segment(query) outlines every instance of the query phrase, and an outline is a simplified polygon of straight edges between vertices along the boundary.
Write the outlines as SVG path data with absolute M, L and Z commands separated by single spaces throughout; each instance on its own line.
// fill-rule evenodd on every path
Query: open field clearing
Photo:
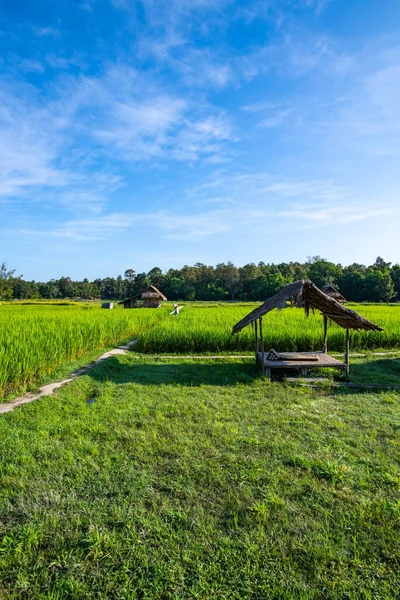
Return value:
M 113 357 L 51 396 L 0 418 L 1 483 L 0 488 L 0 590 L 5 598 L 158 598 L 385 599 L 397 598 L 400 581 L 400 395 L 394 392 L 364 394 L 293 388 L 260 379 L 251 359 L 183 360 L 132 355 Z M 360 359 L 354 370 L 364 367 Z
M 90 352 L 118 343 L 130 337 L 138 336 L 138 343 L 135 349 L 144 353 L 228 353 L 253 351 L 253 332 L 249 326 L 238 335 L 231 336 L 232 326 L 258 304 L 198 303 L 186 304 L 178 316 L 170 316 L 171 306 L 167 304 L 158 310 L 142 309 L 123 310 L 119 308 L 109 311 L 92 305 L 75 303 L 70 305 L 34 304 L 5 304 L 0 307 L 0 397 L 36 384 L 61 365 L 68 364 Z M 322 317 L 317 313 L 307 318 L 301 309 L 288 309 L 280 312 L 275 311 L 266 316 L 264 330 L 266 348 L 293 351 L 317 350 L 322 348 Z M 387 306 L 349 305 L 365 316 L 383 327 L 385 331 L 377 333 L 351 332 L 351 345 L 355 350 L 389 349 L 400 348 L 400 306 Z M 345 331 L 333 324 L 329 329 L 328 350 L 343 352 Z

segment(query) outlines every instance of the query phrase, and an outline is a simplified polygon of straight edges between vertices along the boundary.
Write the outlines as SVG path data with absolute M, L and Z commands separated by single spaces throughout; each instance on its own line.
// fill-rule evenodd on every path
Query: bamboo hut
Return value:
M 255 351 L 256 361 L 260 361 L 265 375 L 270 377 L 272 369 L 300 369 L 302 373 L 311 368 L 332 367 L 345 371 L 347 376 L 349 372 L 349 330 L 383 331 L 381 327 L 364 318 L 356 312 L 344 306 L 334 298 L 320 290 L 309 280 L 301 280 L 284 286 L 278 293 L 266 300 L 263 305 L 253 310 L 233 327 L 232 335 L 238 333 L 245 327 L 252 324 L 255 334 Z M 280 354 L 274 351 L 265 352 L 263 330 L 263 316 L 275 308 L 280 309 L 286 308 L 289 301 L 292 306 L 303 307 L 308 317 L 310 309 L 315 309 L 320 311 L 323 317 L 324 333 L 323 347 L 321 352 L 307 352 L 303 353 L 293 352 Z M 346 330 L 345 358 L 344 362 L 338 361 L 327 354 L 327 332 L 328 320 L 333 321 Z
M 164 294 L 158 290 L 155 286 L 151 285 L 148 289 L 141 294 L 124 300 L 118 303 L 123 304 L 124 308 L 136 308 L 140 307 L 153 308 L 160 308 L 162 301 L 168 301 Z
M 335 287 L 330 284 L 325 284 L 321 289 L 325 294 L 333 298 L 342 304 L 346 302 L 346 300 Z
M 123 305 L 124 308 L 137 308 L 141 306 L 140 299 L 139 301 L 140 296 L 133 296 L 135 297 L 128 298 L 121 301 L 117 304 Z
M 155 286 L 151 285 L 148 290 L 147 290 L 141 294 L 142 302 L 142 307 L 153 308 L 160 308 L 162 301 L 167 301 L 167 299 Z

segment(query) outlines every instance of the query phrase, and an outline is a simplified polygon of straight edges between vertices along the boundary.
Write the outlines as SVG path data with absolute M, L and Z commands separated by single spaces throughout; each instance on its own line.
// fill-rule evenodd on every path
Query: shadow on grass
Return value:
M 127 364 L 112 357 L 92 368 L 88 374 L 91 378 L 100 383 L 108 381 L 118 384 L 134 383 L 144 385 L 176 384 L 186 386 L 193 386 L 206 385 L 221 386 L 234 385 L 238 383 L 251 383 L 256 379 L 260 378 L 260 372 L 254 364 L 239 362 L 229 363 L 215 362 L 207 364 L 172 362 L 165 363 L 161 362 L 140 362 Z
M 391 385 L 396 385 L 400 386 L 400 358 L 380 358 L 382 359 L 371 358 L 358 363 L 350 364 L 350 381 L 356 383 L 374 384 Z
M 185 386 L 197 386 L 201 385 L 226 386 L 234 385 L 238 383 L 249 384 L 258 379 L 263 379 L 260 369 L 253 362 L 225 362 L 215 361 L 206 363 L 173 361 L 153 360 L 133 362 L 125 362 L 115 357 L 111 357 L 92 368 L 88 374 L 91 378 L 100 383 L 108 381 L 117 384 L 135 383 L 145 385 L 175 384 Z M 389 388 L 395 389 L 400 387 L 400 359 L 370 359 L 351 364 L 349 386 L 340 387 L 334 391 L 338 394 L 361 393 L 368 391 L 385 391 Z M 273 381 L 284 381 L 283 372 L 273 376 Z M 351 384 L 358 384 L 362 387 L 352 389 Z M 345 380 L 340 376 L 337 380 L 345 384 Z M 295 375 L 291 370 L 290 375 Z M 322 376 L 327 375 L 323 371 Z
M 355 364 L 350 364 L 350 376 L 348 382 L 349 385 L 335 389 L 335 395 L 351 395 L 362 394 L 369 392 L 376 394 L 387 393 L 392 390 L 395 394 L 399 394 L 400 390 L 400 358 L 388 359 L 376 359 L 371 358 Z

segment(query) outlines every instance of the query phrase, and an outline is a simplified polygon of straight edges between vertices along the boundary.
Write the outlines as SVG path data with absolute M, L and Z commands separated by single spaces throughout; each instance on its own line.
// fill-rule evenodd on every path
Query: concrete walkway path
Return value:
M 46 396 L 52 395 L 53 392 L 59 388 L 72 381 L 77 377 L 83 374 L 94 366 L 110 357 L 117 355 L 125 354 L 129 351 L 131 347 L 137 343 L 136 339 L 116 348 L 101 355 L 98 359 L 91 363 L 72 373 L 70 377 L 58 382 L 48 384 L 40 387 L 37 393 L 29 392 L 6 403 L 0 404 L 0 414 L 8 413 L 12 411 L 16 408 L 25 404 L 29 403 Z

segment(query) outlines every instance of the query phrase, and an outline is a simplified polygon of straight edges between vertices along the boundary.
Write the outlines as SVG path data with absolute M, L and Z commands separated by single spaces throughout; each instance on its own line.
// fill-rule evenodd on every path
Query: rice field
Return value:
M 138 335 L 144 327 L 148 327 L 160 316 L 153 310 L 139 315 L 137 311 L 111 310 L 102 310 L 98 305 L 95 307 L 85 304 L 64 303 L 63 305 L 55 304 L 31 304 L 27 305 L 5 304 L 0 305 L 0 398 L 8 394 L 28 388 L 50 374 L 59 366 L 77 359 L 94 350 L 117 344 L 127 338 Z
M 161 309 L 164 313 L 164 318 L 160 319 L 153 327 L 144 329 L 135 350 L 147 353 L 175 353 L 179 354 L 192 353 L 244 352 L 254 351 L 254 335 L 250 326 L 246 328 L 239 334 L 231 337 L 231 330 L 234 324 L 256 307 L 259 303 L 228 304 L 220 303 L 198 304 L 184 306 L 179 316 L 170 316 L 167 309 Z M 279 351 L 294 351 L 321 350 L 323 342 L 323 328 L 321 315 L 317 312 L 306 317 L 302 309 L 294 308 L 280 311 L 273 311 L 264 317 L 264 336 L 266 349 L 273 348 Z M 351 332 L 351 348 L 362 350 L 400 348 L 400 306 L 373 305 L 346 305 L 383 327 L 384 332 Z M 328 330 L 328 351 L 343 352 L 345 338 L 345 331 L 332 322 Z
M 170 315 L 171 305 L 165 305 L 159 310 L 136 309 L 124 310 L 119 307 L 110 311 L 88 304 L 4 304 L 0 305 L 0 397 L 31 387 L 50 374 L 59 366 L 68 364 L 94 350 L 117 344 L 128 338 L 138 337 L 138 343 L 134 350 L 143 353 L 165 353 L 184 354 L 191 353 L 253 352 L 253 334 L 250 326 L 236 336 L 231 336 L 232 326 L 258 304 L 242 303 L 198 303 L 186 304 L 178 316 Z M 319 314 L 312 314 L 307 318 L 301 309 L 290 309 L 282 311 L 273 311 L 264 318 L 265 349 L 296 351 L 315 350 L 322 347 L 322 320 Z M 352 349 L 364 350 L 400 348 L 400 306 L 372 305 L 351 305 L 356 311 L 385 328 L 383 332 L 351 332 Z M 342 352 L 344 343 L 344 330 L 332 323 L 328 332 L 328 350 Z

